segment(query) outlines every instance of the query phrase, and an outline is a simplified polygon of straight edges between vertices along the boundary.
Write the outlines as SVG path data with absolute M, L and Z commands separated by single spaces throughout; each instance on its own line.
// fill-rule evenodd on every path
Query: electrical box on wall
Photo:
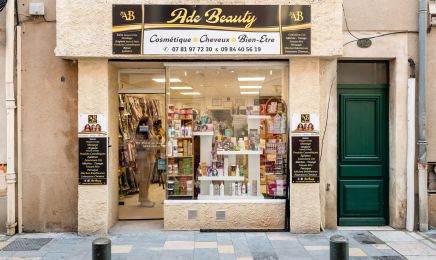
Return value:
M 428 192 L 431 193 L 436 193 L 436 162 L 428 162 Z
M 44 15 L 45 13 L 44 3 L 29 3 L 29 15 Z

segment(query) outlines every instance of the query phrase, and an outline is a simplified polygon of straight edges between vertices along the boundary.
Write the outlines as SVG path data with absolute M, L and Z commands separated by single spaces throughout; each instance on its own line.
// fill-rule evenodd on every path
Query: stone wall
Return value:
M 277 229 L 283 230 L 285 226 L 285 202 L 282 200 L 272 200 L 253 202 L 237 202 L 227 201 L 216 202 L 212 201 L 202 202 L 195 201 L 189 202 L 181 201 L 173 201 L 165 201 L 164 210 L 164 226 L 165 230 L 189 230 L 212 229 Z M 225 220 L 216 219 L 216 211 L 225 211 Z M 197 217 L 193 220 L 188 219 L 188 211 L 193 210 L 197 212 Z
M 22 150 L 23 220 L 23 230 L 27 232 L 76 231 L 77 227 L 77 64 L 72 61 L 55 57 L 53 52 L 55 44 L 55 23 L 22 23 L 22 107 L 18 107 L 22 113 Z

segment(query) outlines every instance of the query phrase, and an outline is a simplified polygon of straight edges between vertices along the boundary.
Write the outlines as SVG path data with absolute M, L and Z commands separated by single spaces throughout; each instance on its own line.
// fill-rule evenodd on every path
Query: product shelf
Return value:
M 243 151 L 217 151 L 217 154 L 220 155 L 259 155 L 263 154 L 263 151 L 259 150 L 260 151 L 245 150 L 241 150 Z
M 215 134 L 212 132 L 193 132 L 193 136 L 212 136 Z
M 200 176 L 199 175 L 198 180 L 203 181 L 244 181 L 244 176 Z
M 265 198 L 262 195 L 258 196 L 247 195 L 243 196 L 235 196 L 227 195 L 223 196 L 215 195 L 203 195 L 199 194 L 198 197 L 199 200 L 247 200 L 252 199 L 261 200 Z

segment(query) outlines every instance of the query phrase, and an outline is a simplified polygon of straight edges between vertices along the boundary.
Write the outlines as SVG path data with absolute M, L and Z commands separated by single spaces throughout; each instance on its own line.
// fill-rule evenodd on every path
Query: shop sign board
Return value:
M 292 159 L 292 183 L 319 183 L 319 119 L 317 114 L 294 114 L 292 118 Z
M 103 137 L 79 136 L 79 185 L 107 185 L 107 149 L 108 137 Z
M 79 117 L 78 127 L 79 147 L 79 185 L 106 185 L 107 181 L 108 131 L 108 126 L 106 114 L 80 114 Z
M 311 55 L 311 5 L 305 5 L 113 5 L 113 28 L 113 54 L 152 55 L 243 55 Z

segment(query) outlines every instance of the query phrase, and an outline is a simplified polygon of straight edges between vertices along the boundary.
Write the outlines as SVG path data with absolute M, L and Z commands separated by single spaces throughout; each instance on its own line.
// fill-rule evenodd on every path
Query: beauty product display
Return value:
M 202 107 L 203 111 L 193 107 L 188 108 L 180 107 L 180 103 L 168 105 L 167 140 L 165 144 L 168 163 L 168 178 L 174 181 L 173 188 L 173 196 L 183 196 L 182 194 L 192 194 L 199 199 L 230 199 L 234 197 L 238 199 L 245 199 L 262 198 L 266 196 L 282 196 L 286 195 L 287 137 L 286 133 L 287 127 L 286 108 L 280 99 L 274 98 L 253 98 L 250 104 L 244 106 L 240 105 L 229 109 Z M 170 176 L 177 176 L 178 184 Z

